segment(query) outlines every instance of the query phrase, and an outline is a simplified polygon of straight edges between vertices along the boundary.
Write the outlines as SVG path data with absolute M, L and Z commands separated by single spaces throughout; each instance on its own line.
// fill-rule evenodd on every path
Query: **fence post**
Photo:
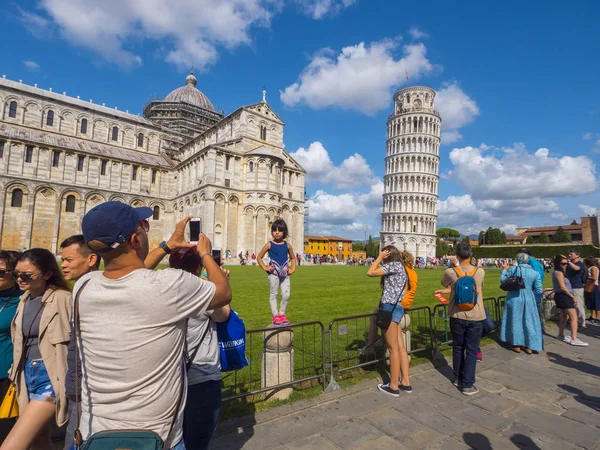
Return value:
M 323 330 L 323 341 L 326 335 L 329 339 L 329 361 L 325 367 L 330 369 L 330 376 L 329 383 L 324 390 L 324 394 L 326 392 L 332 392 L 341 389 L 340 385 L 336 381 L 334 377 L 333 357 L 333 353 L 332 332 L 331 327 L 327 330 Z

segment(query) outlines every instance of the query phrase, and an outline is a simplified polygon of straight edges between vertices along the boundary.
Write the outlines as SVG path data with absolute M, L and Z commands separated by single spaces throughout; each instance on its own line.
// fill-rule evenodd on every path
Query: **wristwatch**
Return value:
M 172 251 L 168 246 L 166 242 L 167 241 L 162 241 L 159 245 L 159 247 L 163 249 L 166 253 L 168 255 L 172 253 Z

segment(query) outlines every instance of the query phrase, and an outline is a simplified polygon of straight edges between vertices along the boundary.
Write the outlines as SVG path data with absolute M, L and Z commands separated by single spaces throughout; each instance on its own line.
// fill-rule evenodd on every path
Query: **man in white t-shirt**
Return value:
M 199 239 L 197 249 L 208 274 L 208 281 L 183 271 L 172 269 L 153 271 L 145 268 L 144 261 L 148 255 L 149 218 L 153 213 L 150 208 L 135 208 L 119 202 L 106 202 L 90 210 L 83 218 L 82 227 L 86 242 L 92 250 L 102 255 L 105 265 L 104 272 L 93 272 L 81 278 L 74 287 L 74 296 L 88 279 L 79 300 L 80 334 L 78 341 L 82 363 L 82 387 L 80 431 L 84 440 L 101 431 L 124 429 L 146 430 L 156 432 L 170 449 L 183 450 L 182 427 L 186 390 L 184 355 L 187 319 L 228 304 L 231 300 L 231 291 L 226 277 L 212 258 L 210 241 L 202 234 Z M 163 242 L 158 250 L 168 254 L 172 250 Z

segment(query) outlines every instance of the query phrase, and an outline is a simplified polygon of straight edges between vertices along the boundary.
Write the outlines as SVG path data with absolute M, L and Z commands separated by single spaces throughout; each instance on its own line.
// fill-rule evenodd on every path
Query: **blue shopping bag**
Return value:
M 220 355 L 220 359 L 223 372 L 238 370 L 248 365 L 248 362 L 245 354 L 246 344 L 246 334 L 244 322 L 235 311 L 231 310 L 229 318 L 226 322 L 217 323 L 217 334 L 219 342 Z

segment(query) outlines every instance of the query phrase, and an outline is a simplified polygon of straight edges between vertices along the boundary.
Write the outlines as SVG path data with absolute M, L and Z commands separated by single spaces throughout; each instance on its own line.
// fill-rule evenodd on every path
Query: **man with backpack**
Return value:
M 465 395 L 473 395 L 479 392 L 475 385 L 475 376 L 478 350 L 486 317 L 485 312 L 482 289 L 485 273 L 483 269 L 473 266 L 470 261 L 472 256 L 471 245 L 461 242 L 456 245 L 457 266 L 447 269 L 441 281 L 442 286 L 451 288 L 451 295 L 449 306 L 450 325 L 453 342 L 453 368 L 455 379 L 453 383 Z

